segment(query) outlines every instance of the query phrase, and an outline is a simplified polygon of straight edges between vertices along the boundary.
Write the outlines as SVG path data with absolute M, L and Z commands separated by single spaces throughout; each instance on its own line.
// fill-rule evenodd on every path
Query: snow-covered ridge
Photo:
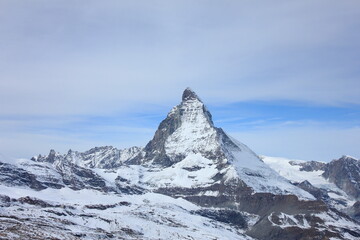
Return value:
M 35 161 L 51 162 L 63 158 L 67 161 L 82 167 L 109 169 L 118 169 L 118 173 L 124 174 L 131 179 L 139 179 L 134 183 L 125 177 L 120 176 L 130 184 L 146 189 L 152 189 L 162 187 L 189 188 L 200 187 L 209 187 L 215 184 L 229 184 L 240 181 L 244 183 L 255 192 L 261 192 L 287 195 L 292 194 L 301 199 L 315 199 L 311 194 L 295 186 L 268 166 L 252 151 L 245 145 L 229 136 L 221 129 L 214 126 L 210 112 L 206 108 L 204 104 L 194 92 L 189 88 L 184 91 L 181 103 L 172 109 L 165 120 L 161 123 L 153 139 L 144 149 L 135 147 L 122 150 L 111 147 L 97 147 L 83 153 L 70 150 L 67 154 L 61 155 L 51 151 L 47 157 L 36 157 Z M 145 163 L 140 167 L 128 167 L 129 163 L 133 164 Z M 130 161 L 136 157 L 138 161 Z
M 251 150 L 245 145 L 237 141 L 231 137 L 227 137 L 232 141 L 233 144 L 223 144 L 223 147 L 227 153 L 228 158 L 230 161 L 230 168 L 235 170 L 236 176 L 231 177 L 237 177 L 243 181 L 255 191 L 253 192 L 267 192 L 275 194 L 282 194 L 286 195 L 291 194 L 295 195 L 302 199 L 314 200 L 315 198 L 309 193 L 295 186 L 289 182 L 289 180 L 283 177 L 267 165 Z M 230 170 L 231 173 L 234 174 L 234 170 Z
M 319 170 L 307 171 L 301 170 L 303 165 L 309 163 L 308 161 L 291 159 L 276 157 L 261 156 L 261 157 L 265 163 L 275 170 L 282 176 L 288 179 L 294 183 L 301 183 L 307 181 L 313 186 L 319 189 L 324 191 L 324 194 L 336 201 L 331 202 L 332 207 L 337 207 L 335 208 L 341 209 L 352 206 L 355 202 L 355 200 L 341 189 L 334 184 L 323 177 L 324 170 Z
M 49 162 L 51 163 L 57 160 L 63 161 L 67 161 L 82 167 L 97 168 L 103 168 L 107 169 L 116 168 L 122 165 L 126 161 L 132 160 L 134 158 L 143 154 L 143 148 L 139 147 L 133 147 L 122 149 L 118 149 L 114 147 L 110 146 L 106 146 L 102 147 L 96 147 L 84 152 L 74 151 L 70 149 L 67 154 L 61 154 L 52 149 L 47 156 L 41 156 L 41 155 L 33 157 L 32 160 L 38 162 Z

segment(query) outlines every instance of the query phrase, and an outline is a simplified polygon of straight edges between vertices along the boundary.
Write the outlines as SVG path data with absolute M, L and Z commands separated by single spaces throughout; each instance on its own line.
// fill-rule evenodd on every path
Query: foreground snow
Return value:
M 176 199 L 156 193 L 148 193 L 141 195 L 124 195 L 106 194 L 93 190 L 85 190 L 75 191 L 67 188 L 58 190 L 48 189 L 39 192 L 35 190 L 10 187 L 0 185 L 0 193 L 15 199 L 28 196 L 46 201 L 50 206 L 43 208 L 33 205 L 12 204 L 6 208 L 0 208 L 1 219 L 0 225 L 4 225 L 4 220 L 13 220 L 12 216 L 18 218 L 12 222 L 8 221 L 7 228 L 23 220 L 31 227 L 31 220 L 46 219 L 51 225 L 62 221 L 64 229 L 58 233 L 49 231 L 47 237 L 62 237 L 66 239 L 70 232 L 78 236 L 84 236 L 80 239 L 93 239 L 99 229 L 106 232 L 114 234 L 119 233 L 119 239 L 227 239 L 251 240 L 251 238 L 244 235 L 242 231 L 232 226 L 203 217 L 194 213 L 200 207 L 180 198 Z M 16 232 L 12 238 L 17 239 Z M 101 234 L 97 236 L 101 238 Z

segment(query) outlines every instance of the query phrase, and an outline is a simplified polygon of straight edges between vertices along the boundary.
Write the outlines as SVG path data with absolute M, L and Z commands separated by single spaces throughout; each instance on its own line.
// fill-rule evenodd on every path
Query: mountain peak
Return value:
M 182 96 L 182 102 L 171 110 L 166 117 L 160 124 L 153 138 L 145 147 L 145 162 L 149 162 L 155 165 L 166 167 L 170 166 L 182 160 L 190 153 L 202 152 L 203 149 L 211 148 L 212 155 L 215 155 L 218 145 L 216 138 L 217 134 L 217 131 L 212 121 L 212 117 L 210 113 L 194 91 L 189 88 L 186 88 Z M 213 148 L 210 147 L 210 143 L 213 143 Z
M 187 87 L 184 91 L 182 97 L 182 101 L 192 100 L 196 100 L 195 99 L 200 101 L 201 102 L 200 98 L 197 95 L 191 88 Z
M 167 116 L 160 124 L 153 138 L 144 148 L 144 158 L 139 160 L 141 164 L 151 167 L 159 168 L 166 172 L 177 169 L 180 173 L 174 174 L 190 174 L 184 182 L 190 181 L 195 186 L 205 179 L 207 183 L 214 183 L 219 181 L 224 183 L 228 183 L 240 181 L 247 186 L 253 189 L 254 192 L 268 192 L 281 194 L 286 193 L 291 193 L 305 199 L 315 199 L 312 195 L 291 184 L 260 160 L 258 156 L 245 145 L 232 138 L 228 135 L 220 128 L 215 127 L 210 113 L 194 91 L 188 88 L 183 92 L 182 102 L 173 108 Z M 168 184 L 173 184 L 171 177 Z M 204 174 L 210 174 L 207 178 Z M 195 174 L 199 170 L 199 175 Z
M 356 159 L 356 158 L 349 155 L 344 155 L 339 159 L 337 160 L 340 160 L 347 161 L 345 160 L 350 161 L 358 161 L 358 159 Z

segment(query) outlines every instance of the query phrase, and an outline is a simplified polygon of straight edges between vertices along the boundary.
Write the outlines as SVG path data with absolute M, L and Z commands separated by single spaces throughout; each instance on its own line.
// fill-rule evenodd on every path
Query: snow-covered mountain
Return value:
M 241 184 L 245 186 L 250 187 L 252 192 L 265 192 L 281 194 L 292 194 L 304 199 L 315 199 L 310 194 L 292 185 L 264 163 L 260 158 L 245 145 L 236 141 L 229 136 L 220 128 L 216 128 L 213 123 L 211 115 L 197 95 L 190 89 L 186 89 L 183 94 L 181 103 L 173 108 L 167 116 L 161 123 L 153 138 L 144 149 L 145 156 L 141 163 L 151 169 L 150 173 L 145 174 L 145 182 L 159 187 L 159 183 L 168 188 L 173 187 L 181 187 L 194 189 L 200 187 L 202 188 L 216 184 L 232 185 L 231 183 Z M 219 191 L 211 193 L 213 194 L 220 195 Z
M 262 156 L 263 161 L 279 173 L 279 174 L 288 179 L 295 185 L 309 192 L 319 200 L 321 200 L 331 207 L 348 214 L 358 220 L 360 220 L 359 208 L 360 204 L 360 161 L 350 156 L 345 156 L 327 163 L 312 161 L 295 160 L 283 158 Z
M 335 208 L 339 201 L 333 196 L 334 202 L 326 201 L 326 193 L 330 198 L 335 188 L 341 196 L 348 197 L 350 193 L 337 185 L 342 184 L 335 175 L 332 166 L 319 163 L 308 164 L 302 162 L 276 161 L 270 162 L 271 158 L 261 159 L 245 145 L 233 139 L 220 128 L 215 127 L 210 113 L 197 95 L 190 89 L 186 89 L 183 94 L 181 103 L 173 108 L 159 126 L 153 138 L 144 148 L 136 147 L 121 150 L 113 147 L 97 147 L 85 152 L 70 151 L 63 155 L 52 150 L 45 156 L 40 155 L 29 160 L 21 159 L 13 164 L 0 162 L 0 239 L 181 239 L 358 239 L 360 235 L 360 226 L 354 216 L 360 211 L 358 206 L 349 201 L 342 212 Z M 318 173 L 324 175 L 321 180 L 326 186 L 322 189 L 307 177 L 320 180 Z M 300 168 L 309 169 L 303 176 Z M 317 192 L 332 189 L 322 195 Z M 282 171 L 282 166 L 287 172 Z
M 116 168 L 122 165 L 126 161 L 130 161 L 137 157 L 142 157 L 142 148 L 138 147 L 134 147 L 123 149 L 121 150 L 111 146 L 105 146 L 103 147 L 96 147 L 82 153 L 80 152 L 69 150 L 67 154 L 62 155 L 58 153 L 53 150 L 50 151 L 49 155 L 45 156 L 40 155 L 32 158 L 31 160 L 38 162 L 48 162 L 52 163 L 57 160 L 61 161 L 66 160 L 72 163 L 82 167 L 96 168 L 109 169 Z

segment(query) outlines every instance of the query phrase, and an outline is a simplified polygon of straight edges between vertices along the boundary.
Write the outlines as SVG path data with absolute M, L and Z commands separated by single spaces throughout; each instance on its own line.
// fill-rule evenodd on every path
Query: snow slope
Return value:
M 17 223 L 27 221 L 23 225 L 31 227 L 32 220 L 35 224 L 38 219 L 47 219 L 49 225 L 63 222 L 62 229 L 49 230 L 47 238 L 56 237 L 63 239 L 76 239 L 70 235 L 82 236 L 81 239 L 107 239 L 99 230 L 117 237 L 117 239 L 227 239 L 249 240 L 253 238 L 244 235 L 242 230 L 236 228 L 217 221 L 209 221 L 209 219 L 192 213 L 201 208 L 180 198 L 176 199 L 156 193 L 147 193 L 143 195 L 122 195 L 106 194 L 93 190 L 82 190 L 76 191 L 66 188 L 58 190 L 52 189 L 46 189 L 40 192 L 29 189 L 16 188 L 0 185 L 0 192 L 14 199 L 28 196 L 34 199 L 40 199 L 52 205 L 44 208 L 28 204 L 23 205 L 17 202 L 13 202 L 6 208 L 0 208 L 0 228 L 10 222 L 10 227 Z M 10 236 L 10 231 L 4 235 L 17 240 L 16 232 Z M 12 216 L 17 216 L 17 220 L 11 224 Z M 19 215 L 19 208 L 23 209 Z
M 295 186 L 289 182 L 289 180 L 283 177 L 267 165 L 252 151 L 245 145 L 232 138 L 231 139 L 237 146 L 237 148 L 232 148 L 225 145 L 226 149 L 230 154 L 231 163 L 236 171 L 230 170 L 230 174 L 231 173 L 236 175 L 256 192 L 267 192 L 277 194 L 292 194 L 297 196 L 301 199 L 306 199 L 311 200 L 315 199 L 311 194 Z
M 323 170 L 311 171 L 300 171 L 301 167 L 299 164 L 308 162 L 307 161 L 290 159 L 278 157 L 274 157 L 262 156 L 263 161 L 273 169 L 277 171 L 280 175 L 288 179 L 294 183 L 300 183 L 304 181 L 310 182 L 313 186 L 326 191 L 330 198 L 340 201 L 345 203 L 345 205 L 333 205 L 339 209 L 351 206 L 356 202 L 342 190 L 333 183 L 331 183 L 325 179 L 322 175 L 324 172 Z

